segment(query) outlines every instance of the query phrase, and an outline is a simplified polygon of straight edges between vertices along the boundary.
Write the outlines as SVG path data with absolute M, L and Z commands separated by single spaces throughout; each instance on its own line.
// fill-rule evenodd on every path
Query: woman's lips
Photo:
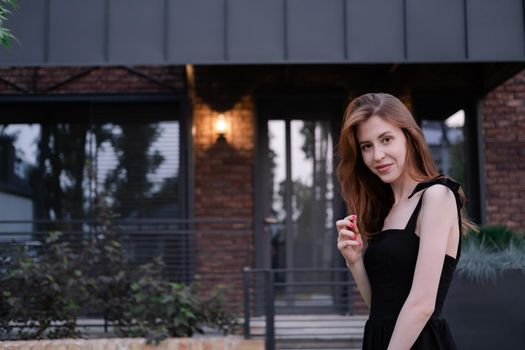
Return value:
M 385 172 L 389 170 L 392 164 L 386 164 L 388 165 L 383 165 L 375 167 L 379 172 Z

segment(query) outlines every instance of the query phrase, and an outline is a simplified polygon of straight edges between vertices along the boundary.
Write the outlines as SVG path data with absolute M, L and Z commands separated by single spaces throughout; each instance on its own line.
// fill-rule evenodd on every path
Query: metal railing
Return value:
M 347 269 L 252 269 L 251 253 L 253 241 L 248 222 L 241 220 L 192 220 L 138 219 L 134 220 L 115 220 L 109 228 L 104 222 L 91 220 L 54 221 L 49 220 L 27 221 L 0 221 L 0 258 L 7 259 L 21 247 L 25 252 L 38 256 L 45 247 L 44 241 L 53 233 L 60 232 L 60 239 L 69 242 L 72 248 L 81 249 L 80 240 L 105 233 L 109 229 L 122 245 L 128 257 L 131 269 L 158 256 L 162 257 L 166 265 L 165 274 L 167 279 L 187 283 L 198 280 L 204 290 L 209 290 L 218 285 L 230 286 L 227 298 L 227 307 L 236 311 L 243 322 L 243 331 L 246 338 L 265 337 L 267 350 L 285 349 L 288 343 L 294 343 L 292 347 L 306 349 L 323 339 L 323 345 L 316 344 L 317 348 L 332 349 L 358 347 L 361 341 L 364 322 L 368 311 L 361 298 L 350 273 Z M 108 330 L 103 318 L 89 317 L 79 321 L 77 325 L 85 330 Z
M 201 219 L 197 220 L 168 219 L 134 219 L 132 220 L 115 220 L 109 223 L 98 220 L 69 220 L 65 221 L 51 220 L 8 220 L 0 221 L 0 263 L 7 263 L 21 251 L 37 258 L 47 246 L 45 242 L 53 234 L 59 233 L 59 241 L 68 242 L 68 246 L 73 250 L 81 251 L 84 247 L 83 243 L 93 237 L 99 238 L 108 233 L 121 244 L 130 270 L 150 261 L 157 257 L 161 257 L 164 263 L 163 275 L 169 280 L 188 284 L 198 280 L 199 287 L 205 293 L 220 285 L 229 287 L 226 298 L 228 307 L 242 315 L 242 268 L 251 264 L 249 252 L 252 239 L 247 221 L 240 220 Z M 107 329 L 105 322 L 101 317 L 87 315 L 79 324 L 82 328 Z
M 327 348 L 331 349 L 357 347 L 361 346 L 363 328 L 368 310 L 362 300 L 348 269 L 251 269 L 246 267 L 243 272 L 244 334 L 246 338 L 265 337 L 267 350 L 286 349 L 288 344 L 293 343 L 292 348 Z

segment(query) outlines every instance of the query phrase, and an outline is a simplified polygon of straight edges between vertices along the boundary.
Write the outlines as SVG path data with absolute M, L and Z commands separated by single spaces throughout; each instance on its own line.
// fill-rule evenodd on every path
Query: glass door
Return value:
M 334 197 L 333 160 L 333 142 L 329 121 L 302 118 L 269 118 L 266 122 L 267 149 L 265 155 L 267 186 L 265 228 L 271 239 L 271 266 L 275 271 L 276 295 L 276 307 L 303 312 L 317 312 L 333 308 L 332 289 L 326 284 L 332 280 L 332 273 L 325 270 L 333 267 L 334 253 L 334 220 L 333 201 Z

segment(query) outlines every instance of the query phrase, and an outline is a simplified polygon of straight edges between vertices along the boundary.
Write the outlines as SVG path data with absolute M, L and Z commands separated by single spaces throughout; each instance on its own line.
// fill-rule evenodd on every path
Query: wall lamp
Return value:
M 218 134 L 217 141 L 225 142 L 227 141 L 225 136 L 228 131 L 229 128 L 229 124 L 224 115 L 224 114 L 220 113 L 217 117 L 216 121 L 215 122 L 215 130 Z

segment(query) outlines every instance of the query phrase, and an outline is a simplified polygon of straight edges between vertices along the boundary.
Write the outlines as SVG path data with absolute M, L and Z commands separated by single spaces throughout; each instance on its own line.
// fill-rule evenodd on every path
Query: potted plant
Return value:
M 451 284 L 443 311 L 443 316 L 447 319 L 456 340 L 459 349 L 525 349 L 525 336 L 523 332 L 525 328 L 525 300 L 522 295 L 525 290 L 525 241 L 523 237 L 516 234 L 504 226 L 496 225 L 480 227 L 480 233 L 469 232 L 463 240 L 461 256 L 457 268 L 455 278 Z

